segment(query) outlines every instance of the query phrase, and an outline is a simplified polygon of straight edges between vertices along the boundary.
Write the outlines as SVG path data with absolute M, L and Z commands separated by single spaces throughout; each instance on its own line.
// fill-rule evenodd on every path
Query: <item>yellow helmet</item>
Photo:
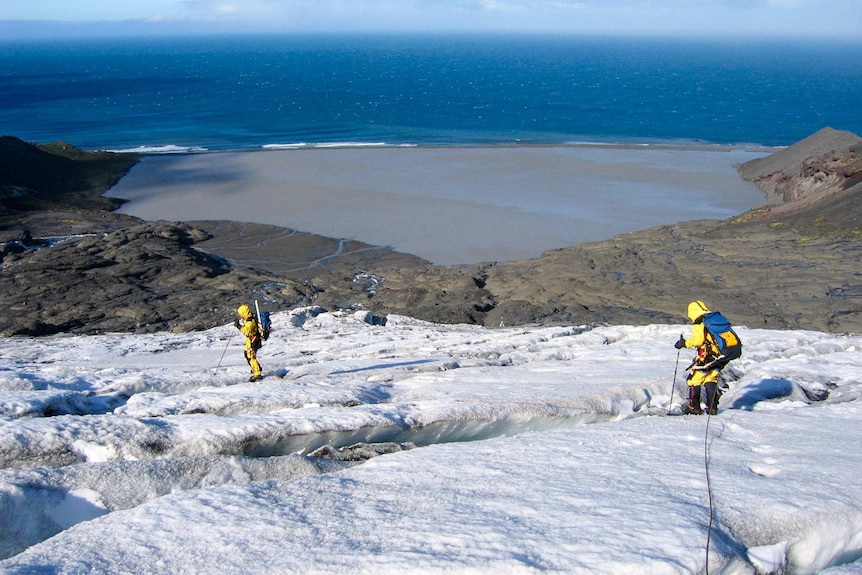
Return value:
M 241 304 L 237 309 L 237 314 L 243 319 L 247 319 L 253 316 L 250 307 L 246 304 Z
M 703 301 L 698 300 L 690 303 L 688 307 L 687 313 L 690 320 L 694 322 L 699 318 L 705 314 L 710 312 L 709 308 L 706 305 Z

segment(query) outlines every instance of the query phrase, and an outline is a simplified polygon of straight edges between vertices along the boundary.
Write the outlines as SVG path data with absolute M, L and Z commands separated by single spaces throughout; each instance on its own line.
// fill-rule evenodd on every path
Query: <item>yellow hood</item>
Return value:
M 687 313 L 690 320 L 694 322 L 699 318 L 705 314 L 710 312 L 709 308 L 706 305 L 703 301 L 698 300 L 698 301 L 691 302 L 688 306 L 688 310 Z

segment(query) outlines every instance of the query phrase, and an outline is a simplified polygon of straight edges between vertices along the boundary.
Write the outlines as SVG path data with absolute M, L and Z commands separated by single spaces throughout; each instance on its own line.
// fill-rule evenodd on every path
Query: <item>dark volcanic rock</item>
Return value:
M 192 248 L 193 236 L 203 237 L 201 232 L 183 224 L 153 222 L 142 223 L 108 233 L 56 238 L 51 244 L 7 257 L 0 273 L 0 292 L 6 313 L 0 324 L 5 334 L 44 335 L 58 333 L 144 332 L 194 329 L 229 321 L 236 304 L 262 290 L 259 277 L 252 281 L 220 260 Z M 276 301 L 279 306 L 295 304 L 299 297 L 289 284 L 272 278 L 267 291 L 256 296 L 267 301 Z

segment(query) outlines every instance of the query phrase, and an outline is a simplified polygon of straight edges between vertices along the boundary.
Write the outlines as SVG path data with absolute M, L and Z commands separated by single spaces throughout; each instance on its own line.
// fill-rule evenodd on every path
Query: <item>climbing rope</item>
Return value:
M 714 509 L 709 468 L 709 451 L 708 447 L 709 427 L 711 418 L 709 406 L 708 406 L 704 439 L 704 464 L 708 497 L 709 517 L 707 532 L 705 567 L 705 574 L 709 575 L 709 554 L 714 515 Z

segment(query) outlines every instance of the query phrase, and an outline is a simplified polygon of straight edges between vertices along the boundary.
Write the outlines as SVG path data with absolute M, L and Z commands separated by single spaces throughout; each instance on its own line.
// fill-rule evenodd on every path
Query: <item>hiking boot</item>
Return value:
M 262 377 L 261 375 L 253 375 L 249 378 L 249 382 L 256 382 L 263 378 Z
M 717 415 L 718 410 L 716 409 L 718 408 L 710 408 L 712 409 L 708 409 L 708 414 L 711 415 Z
M 702 409 L 689 406 L 688 409 L 688 414 L 695 415 L 699 415 L 703 414 L 703 410 Z

